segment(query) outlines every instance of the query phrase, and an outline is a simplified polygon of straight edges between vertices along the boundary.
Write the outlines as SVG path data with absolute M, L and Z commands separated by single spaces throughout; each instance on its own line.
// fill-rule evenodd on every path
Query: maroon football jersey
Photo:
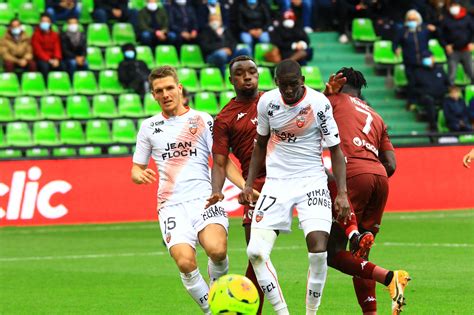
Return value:
M 366 173 L 387 176 L 386 170 L 378 158 L 378 152 L 394 150 L 392 143 L 391 143 L 387 132 L 387 128 L 381 116 L 363 101 L 358 98 L 343 93 L 339 93 L 328 97 L 333 107 L 333 115 L 338 126 L 341 139 L 341 147 L 347 159 L 347 178 Z
M 234 97 L 220 112 L 215 119 L 213 130 L 213 146 L 212 150 L 213 154 L 217 154 L 228 155 L 230 151 L 235 155 L 241 164 L 242 172 L 244 179 L 248 177 L 249 166 L 254 145 L 257 134 L 256 130 L 257 120 L 257 104 L 260 97 L 263 93 L 260 93 L 256 99 L 250 102 L 243 102 L 235 101 Z M 263 167 L 257 177 L 265 177 L 265 170 Z

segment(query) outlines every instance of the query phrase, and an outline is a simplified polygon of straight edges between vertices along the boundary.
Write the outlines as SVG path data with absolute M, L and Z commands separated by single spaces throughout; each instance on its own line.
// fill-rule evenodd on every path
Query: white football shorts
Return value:
M 252 222 L 252 228 L 256 228 L 276 230 L 283 232 L 290 232 L 291 230 L 293 209 L 296 208 L 301 228 L 304 230 L 305 238 L 311 231 L 321 231 L 330 232 L 332 221 L 331 200 L 327 184 L 327 177 L 306 177 L 304 178 L 282 179 L 267 178 L 255 207 Z
M 168 250 L 174 245 L 182 243 L 186 243 L 195 248 L 198 243 L 198 233 L 210 224 L 220 224 L 228 231 L 229 224 L 227 214 L 220 202 L 204 210 L 204 207 L 207 202 L 205 198 L 200 198 L 168 206 L 163 206 L 159 211 L 159 221 L 163 239 L 165 242 Z

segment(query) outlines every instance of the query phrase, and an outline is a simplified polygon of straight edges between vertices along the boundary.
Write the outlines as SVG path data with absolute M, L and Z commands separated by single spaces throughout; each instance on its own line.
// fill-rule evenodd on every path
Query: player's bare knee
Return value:
M 180 271 L 180 272 L 187 273 L 194 271 L 197 267 L 197 264 L 195 259 L 190 257 L 183 256 L 181 257 L 175 258 L 175 261 L 177 266 Z
M 207 254 L 210 259 L 215 262 L 218 262 L 224 260 L 227 256 L 227 252 L 226 247 L 225 245 L 219 246 L 216 245 L 211 248 L 206 249 Z
M 312 231 L 306 236 L 306 240 L 307 244 L 308 252 L 313 253 L 318 253 L 327 251 L 327 244 L 329 236 L 330 235 L 326 232 L 322 231 Z

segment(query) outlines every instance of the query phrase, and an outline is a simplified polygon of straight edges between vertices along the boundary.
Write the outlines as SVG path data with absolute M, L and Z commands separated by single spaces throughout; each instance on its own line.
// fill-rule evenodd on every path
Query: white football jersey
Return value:
M 329 101 L 323 94 L 305 86 L 305 94 L 297 104 L 290 106 L 285 104 L 278 89 L 268 91 L 261 97 L 257 106 L 258 114 L 258 120 L 257 133 L 263 136 L 271 134 L 267 148 L 266 163 L 267 178 L 278 178 L 282 179 L 304 177 L 317 177 L 326 176 L 322 160 L 323 139 L 330 148 L 340 143 L 338 128 L 332 114 L 332 108 Z
M 209 114 L 190 109 L 184 115 L 167 118 L 160 113 L 143 121 L 137 136 L 136 148 L 132 162 L 143 165 L 148 165 L 150 156 L 155 160 L 159 174 L 158 207 L 180 203 L 205 196 L 209 196 L 211 192 L 209 165 L 209 159 L 212 147 L 212 137 L 213 119 Z

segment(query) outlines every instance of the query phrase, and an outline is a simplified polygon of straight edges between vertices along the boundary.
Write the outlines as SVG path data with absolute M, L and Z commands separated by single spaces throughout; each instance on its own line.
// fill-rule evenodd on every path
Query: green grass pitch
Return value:
M 10 228 L 0 228 L 0 314 L 200 314 L 199 309 L 183 289 L 176 267 L 162 244 L 158 224 L 150 222 L 124 224 Z M 372 262 L 389 269 L 407 269 L 413 278 L 406 291 L 407 303 L 404 314 L 474 314 L 474 211 L 451 211 L 447 212 L 385 213 L 381 231 L 371 255 Z M 291 314 L 304 314 L 304 300 L 307 270 L 307 258 L 302 231 L 298 229 L 295 219 L 293 233 L 278 237 L 272 256 Z M 319 314 L 360 314 L 350 277 L 330 269 Z M 245 244 L 240 219 L 231 219 L 229 241 L 230 272 L 243 274 L 246 267 Z M 390 303 L 387 292 L 379 285 L 377 291 L 379 314 L 390 314 Z M 198 254 L 201 272 L 206 275 L 207 259 L 200 248 Z M 270 304 L 265 304 L 264 314 L 272 314 Z

